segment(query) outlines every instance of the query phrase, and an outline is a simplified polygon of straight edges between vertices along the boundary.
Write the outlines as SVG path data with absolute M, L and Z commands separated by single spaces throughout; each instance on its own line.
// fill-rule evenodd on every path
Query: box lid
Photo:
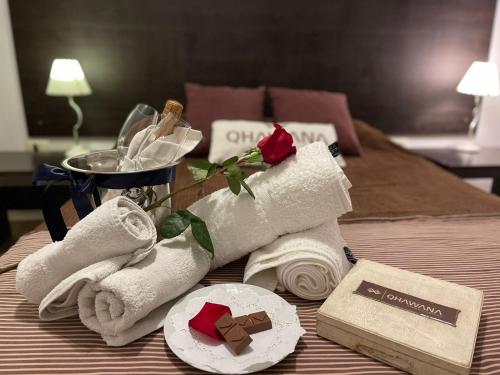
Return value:
M 383 345 L 397 346 L 398 351 L 416 359 L 426 362 L 442 362 L 463 368 L 470 368 L 472 361 L 481 312 L 483 296 L 482 291 L 366 260 L 360 260 L 351 270 L 318 310 L 318 320 Z

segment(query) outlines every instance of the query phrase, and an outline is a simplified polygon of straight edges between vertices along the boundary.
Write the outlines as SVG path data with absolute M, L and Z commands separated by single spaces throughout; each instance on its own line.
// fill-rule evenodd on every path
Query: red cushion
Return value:
M 348 155 L 361 155 L 361 148 L 353 123 L 348 106 L 347 98 L 345 94 L 332 92 L 271 87 L 269 90 L 272 103 L 274 122 L 294 121 L 303 122 L 332 123 L 335 127 L 338 137 L 340 147 L 343 154 Z
M 263 112 L 265 89 L 264 87 L 250 88 L 234 88 L 226 86 L 205 86 L 193 83 L 186 83 L 185 86 L 187 101 L 187 106 L 186 119 L 194 128 L 202 131 L 203 135 L 203 139 L 189 156 L 199 156 L 203 157 L 208 154 L 210 142 L 211 126 L 212 122 L 219 119 L 233 119 L 263 121 Z

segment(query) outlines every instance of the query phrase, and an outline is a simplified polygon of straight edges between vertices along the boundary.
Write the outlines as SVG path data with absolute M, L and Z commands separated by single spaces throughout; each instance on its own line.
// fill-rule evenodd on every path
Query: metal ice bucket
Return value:
M 45 164 L 39 166 L 35 174 L 33 184 L 38 186 L 43 185 L 48 187 L 44 190 L 48 193 L 51 184 L 55 182 L 68 181 L 73 203 L 80 219 L 84 218 L 88 214 L 103 201 L 119 195 L 124 195 L 132 199 L 141 207 L 145 207 L 154 202 L 157 198 L 155 191 L 161 188 L 163 193 L 169 193 L 169 184 L 175 180 L 176 165 L 181 161 L 158 168 L 146 170 L 125 172 L 116 171 L 119 159 L 117 150 L 107 150 L 88 153 L 68 158 L 61 163 L 63 168 Z M 43 214 L 53 241 L 61 241 L 68 232 L 57 202 L 48 195 L 43 203 Z M 168 211 L 171 203 L 166 202 Z

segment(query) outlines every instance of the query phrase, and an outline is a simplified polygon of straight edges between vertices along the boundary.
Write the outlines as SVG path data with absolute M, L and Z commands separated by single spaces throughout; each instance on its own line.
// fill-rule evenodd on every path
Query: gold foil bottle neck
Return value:
M 167 100 L 163 111 L 161 117 L 165 117 L 170 111 L 174 116 L 174 117 L 178 119 L 181 117 L 183 109 L 183 105 L 177 101 L 175 100 Z

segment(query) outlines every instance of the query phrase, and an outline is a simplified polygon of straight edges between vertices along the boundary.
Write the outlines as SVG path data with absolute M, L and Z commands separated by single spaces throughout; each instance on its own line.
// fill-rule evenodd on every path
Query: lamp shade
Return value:
M 498 96 L 500 93 L 497 65 L 493 62 L 487 62 L 475 61 L 469 68 L 457 87 L 457 91 L 464 94 L 479 96 Z
M 80 64 L 77 59 L 55 59 L 52 64 L 49 78 L 46 90 L 46 94 L 52 96 L 79 96 L 90 95 L 92 91 L 86 79 Z

